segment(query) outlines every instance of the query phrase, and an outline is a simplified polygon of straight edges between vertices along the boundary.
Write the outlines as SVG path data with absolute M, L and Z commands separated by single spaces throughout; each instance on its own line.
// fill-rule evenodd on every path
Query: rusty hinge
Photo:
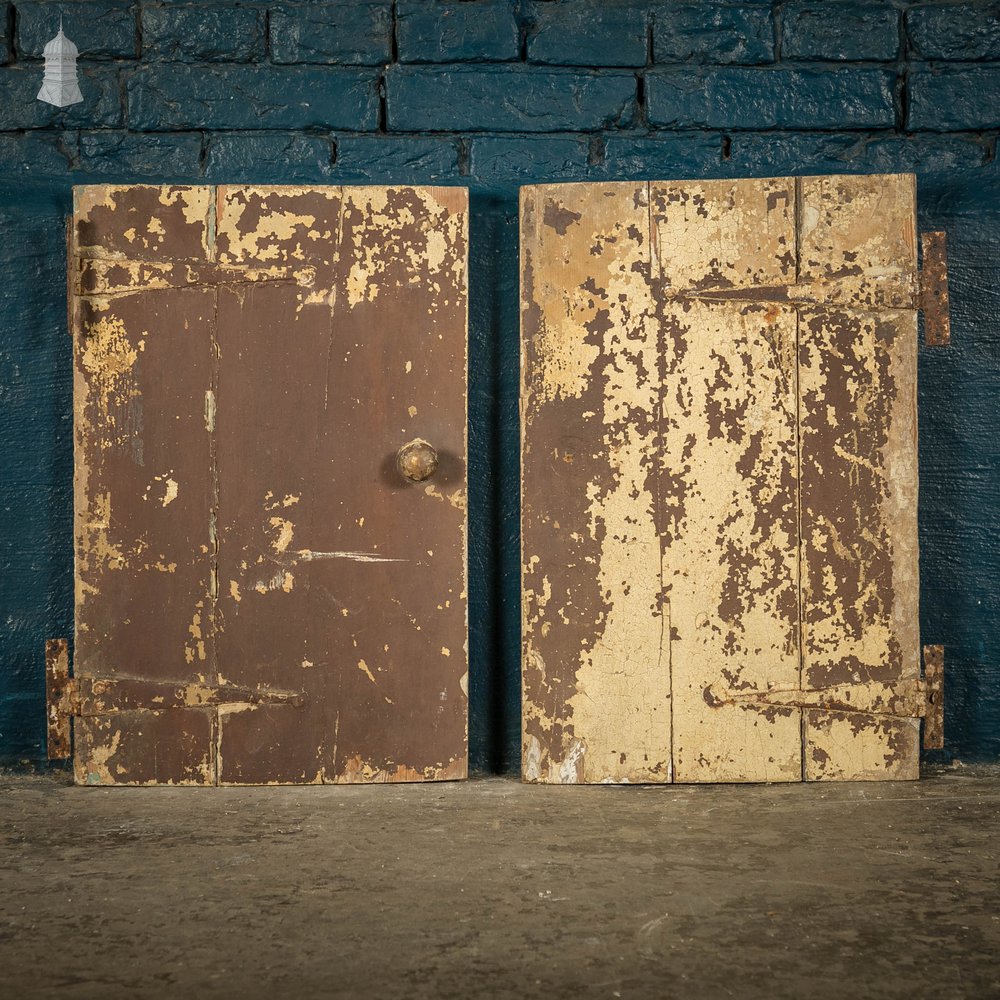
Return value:
M 928 645 L 923 647 L 925 703 L 923 741 L 924 749 L 940 749 L 944 747 L 944 645 Z
M 874 683 L 837 685 L 818 689 L 776 688 L 762 691 L 705 689 L 704 699 L 713 707 L 729 704 L 755 705 L 763 707 L 793 708 L 860 713 L 897 718 L 924 718 L 923 745 L 925 749 L 943 747 L 943 646 L 924 647 L 925 677 L 900 680 L 893 684 Z
M 232 685 L 211 686 L 198 682 L 182 682 L 81 676 L 70 678 L 67 639 L 55 639 L 46 641 L 47 743 L 50 759 L 64 759 L 71 755 L 71 718 L 76 717 L 96 717 L 136 711 L 159 711 L 173 709 L 192 709 L 222 705 L 233 706 L 284 705 L 300 709 L 308 698 L 303 692 L 292 692 L 269 689 L 256 689 Z
M 950 318 L 947 261 L 947 242 L 946 233 L 942 231 L 921 233 L 922 264 L 920 274 L 920 306 L 924 316 L 924 346 L 941 346 L 950 344 Z
M 71 753 L 71 740 L 70 713 L 67 709 L 70 703 L 72 683 L 69 676 L 69 666 L 68 643 L 67 639 L 48 639 L 45 646 L 45 664 L 47 719 L 47 756 L 51 759 L 67 759 Z

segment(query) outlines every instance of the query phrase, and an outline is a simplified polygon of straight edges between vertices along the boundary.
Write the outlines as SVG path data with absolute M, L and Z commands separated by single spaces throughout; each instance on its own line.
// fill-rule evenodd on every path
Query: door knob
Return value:
M 437 469 L 439 462 L 437 451 L 427 441 L 418 438 L 402 446 L 397 452 L 396 461 L 398 471 L 405 479 L 415 482 L 420 482 L 429 478 Z

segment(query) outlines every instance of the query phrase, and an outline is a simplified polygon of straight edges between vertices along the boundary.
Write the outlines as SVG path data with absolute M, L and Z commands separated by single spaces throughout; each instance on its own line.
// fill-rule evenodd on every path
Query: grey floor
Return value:
M 910 784 L 539 788 L 499 779 L 429 786 L 232 789 L 98 789 L 69 787 L 64 776 L 0 775 L 0 997 L 98 997 L 653 998 L 1000 997 L 1000 770 L 956 766 Z

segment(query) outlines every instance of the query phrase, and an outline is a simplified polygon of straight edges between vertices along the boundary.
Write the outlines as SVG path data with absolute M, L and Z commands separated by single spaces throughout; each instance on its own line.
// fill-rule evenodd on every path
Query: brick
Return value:
M 887 3 L 832 2 L 828 0 L 814 0 L 814 2 L 793 2 L 782 6 L 782 54 L 783 58 L 802 59 L 859 61 L 863 60 L 888 61 L 896 59 L 899 49 L 899 12 Z
M 90 132 L 80 132 L 78 171 L 101 179 L 116 178 L 126 180 L 138 178 L 171 179 L 197 179 L 200 173 L 201 137 L 197 134 L 133 133 L 105 130 Z
M 844 68 L 833 70 L 762 69 L 727 67 L 700 70 L 678 69 L 649 71 L 646 75 L 646 105 L 650 124 L 665 126 L 697 126 L 722 129 L 802 129 L 892 127 L 895 123 L 894 93 L 895 73 L 877 68 Z
M 143 4 L 141 19 L 143 58 L 209 61 L 222 60 L 240 62 L 262 57 L 266 51 L 265 10 L 225 3 L 181 4 L 174 3 L 162 4 Z
M 908 81 L 909 103 L 907 118 L 907 128 L 915 130 L 941 131 L 989 129 L 1000 126 L 1000 65 L 952 64 L 933 69 L 917 65 L 912 69 Z
M 654 8 L 653 17 L 653 54 L 655 63 L 690 61 L 723 64 L 757 64 L 771 62 L 774 58 L 774 30 L 770 7 L 751 5 L 735 6 L 692 2 Z
M 520 54 L 520 33 L 511 0 L 458 0 L 454 2 L 429 3 L 424 0 L 399 0 L 396 12 L 396 36 L 398 59 L 403 62 L 509 61 L 518 59 Z
M 474 189 L 515 197 L 520 185 L 593 179 L 600 168 L 590 165 L 590 136 L 552 136 L 524 135 L 518 136 L 485 136 L 473 138 L 469 144 L 469 161 L 470 183 Z
M 648 46 L 647 31 L 648 14 L 645 5 L 622 2 L 598 4 L 580 3 L 575 0 L 535 3 L 530 12 L 532 23 L 528 31 L 527 55 L 530 62 L 579 66 L 610 67 L 644 66 L 647 61 Z
M 989 163 L 988 142 L 962 136 L 931 134 L 881 136 L 866 139 L 858 154 L 858 161 L 862 163 L 866 172 L 881 173 L 915 173 L 920 178 L 936 175 L 950 179 L 963 172 L 980 170 Z
M 57 33 L 61 16 L 65 35 L 77 45 L 81 59 L 120 58 L 135 58 L 138 52 L 137 7 L 131 0 L 70 0 L 70 2 L 20 2 L 16 3 L 17 19 L 17 51 L 22 58 L 41 58 L 45 44 Z
M 272 58 L 275 63 L 308 63 L 374 65 L 389 62 L 392 52 L 392 28 L 391 5 L 387 0 L 380 2 L 357 2 L 353 0 L 341 0 L 341 2 L 312 4 L 307 6 L 280 6 L 272 9 L 270 19 L 270 39 Z
M 31 128 L 118 127 L 123 124 L 123 118 L 117 70 L 104 67 L 80 66 L 78 75 L 83 101 L 61 109 L 37 100 L 41 79 L 38 66 L 29 64 L 0 68 L 0 130 Z
M 727 173 L 727 166 L 722 160 L 722 135 L 697 131 L 688 133 L 666 133 L 651 137 L 611 136 L 605 141 L 603 163 L 605 173 L 609 178 L 664 180 L 682 180 L 688 178 L 719 176 Z
M 1000 2 L 928 4 L 908 10 L 905 17 L 906 29 L 912 53 L 916 58 L 960 61 L 993 60 L 1000 58 Z
M 378 73 L 374 70 L 329 68 L 223 65 L 211 72 L 179 63 L 144 66 L 129 77 L 127 88 L 129 127 L 137 130 L 206 129 L 248 129 L 347 128 L 361 131 L 378 127 Z
M 335 176 L 338 180 L 347 183 L 359 182 L 380 184 L 397 183 L 445 183 L 459 180 L 459 171 L 457 141 L 453 138 L 413 136 L 369 135 L 337 136 Z
M 9 61 L 11 52 L 10 47 L 11 39 L 9 36 L 9 28 L 11 24 L 10 13 L 11 9 L 9 3 L 0 3 L 0 64 L 4 64 Z
M 735 133 L 731 136 L 729 165 L 733 173 L 746 176 L 773 176 L 844 172 L 883 173 L 913 172 L 925 177 L 934 174 L 952 176 L 961 171 L 977 169 L 983 165 L 987 152 L 984 144 L 961 137 L 937 135 L 908 136 L 896 135 L 875 137 L 862 134 L 773 132 L 767 134 Z
M 13 134 L 0 134 L 0 174 L 7 176 L 16 175 L 29 175 L 33 177 L 67 177 L 76 152 L 76 137 L 74 133 L 53 133 L 35 131 Z
M 727 165 L 733 176 L 763 177 L 852 172 L 852 164 L 865 141 L 865 136 L 852 133 L 820 133 L 770 132 L 765 134 L 735 132 L 730 137 Z
M 329 137 L 296 133 L 240 133 L 226 134 L 212 134 L 209 140 L 205 173 L 206 178 L 215 182 L 248 183 L 328 182 L 332 174 L 333 144 Z
M 556 69 L 548 70 L 522 66 L 460 67 L 450 68 L 391 66 L 386 74 L 388 129 L 402 131 L 442 130 L 543 132 L 548 131 L 581 131 L 632 124 L 636 111 L 637 80 L 631 73 L 615 72 L 602 73 Z

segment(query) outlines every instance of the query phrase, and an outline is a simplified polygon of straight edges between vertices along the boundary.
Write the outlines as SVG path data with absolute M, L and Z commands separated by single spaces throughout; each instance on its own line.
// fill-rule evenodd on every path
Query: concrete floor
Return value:
M 0 775 L 0 997 L 126 998 L 550 998 L 935 998 L 1000 996 L 1000 770 L 956 767 L 910 784 L 544 788 L 496 779 L 449 785 L 246 789 L 97 789 L 68 787 L 64 776 Z

